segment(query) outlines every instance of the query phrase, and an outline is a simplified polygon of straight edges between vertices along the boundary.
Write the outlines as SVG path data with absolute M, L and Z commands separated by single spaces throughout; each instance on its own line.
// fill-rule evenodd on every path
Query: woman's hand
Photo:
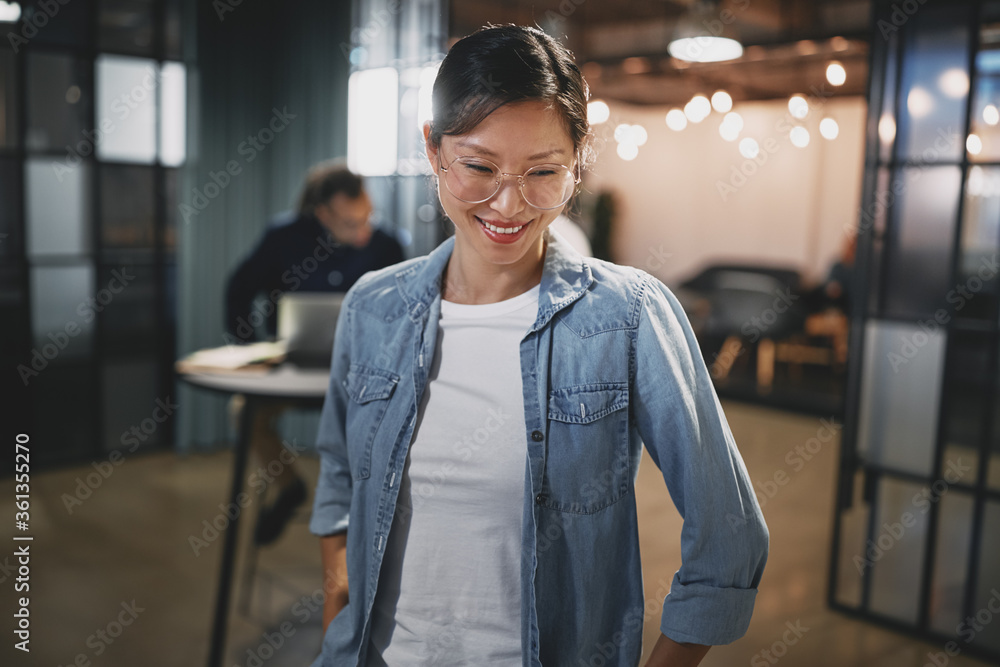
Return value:
M 661 634 L 652 651 L 649 660 L 645 663 L 645 667 L 696 667 L 702 660 L 711 646 L 689 643 L 678 643 Z
M 323 612 L 323 629 L 325 633 L 327 627 L 333 619 L 348 603 L 348 587 L 346 557 L 346 532 L 320 538 L 321 556 L 324 569 L 323 577 L 325 596 Z

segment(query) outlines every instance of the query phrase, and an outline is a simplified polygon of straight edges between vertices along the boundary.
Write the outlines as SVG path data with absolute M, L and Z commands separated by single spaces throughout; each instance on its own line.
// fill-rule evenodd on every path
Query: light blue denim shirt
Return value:
M 681 532 L 682 564 L 662 605 L 660 631 L 675 641 L 713 645 L 732 642 L 746 633 L 768 550 L 768 532 L 748 476 L 687 319 L 677 300 L 662 282 L 642 270 L 579 255 L 556 231 L 548 230 L 536 321 L 519 342 L 527 448 L 521 544 L 521 641 L 523 666 L 638 665 L 645 614 L 634 486 L 644 442 L 685 522 Z M 365 665 L 373 602 L 404 465 L 435 348 L 441 299 L 439 280 L 455 244 L 452 236 L 428 254 L 364 275 L 347 293 L 336 329 L 330 386 L 322 413 L 317 442 L 321 463 L 310 530 L 321 537 L 346 530 L 349 603 L 330 624 L 314 667 Z

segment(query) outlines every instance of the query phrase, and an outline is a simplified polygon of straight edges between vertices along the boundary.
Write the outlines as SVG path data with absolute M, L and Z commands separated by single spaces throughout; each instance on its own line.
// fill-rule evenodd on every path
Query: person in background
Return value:
M 283 292 L 346 292 L 364 273 L 398 263 L 404 259 L 402 247 L 394 235 L 371 226 L 372 203 L 363 186 L 362 178 L 348 170 L 342 161 L 334 160 L 317 164 L 308 172 L 295 213 L 279 217 L 267 230 L 252 252 L 240 264 L 229 278 L 226 289 L 226 340 L 231 343 L 250 343 L 255 337 L 252 314 L 254 299 L 262 294 L 273 302 L 267 312 L 265 328 L 270 338 L 276 336 L 276 300 Z M 307 497 L 305 485 L 293 464 L 281 466 L 279 474 L 272 477 L 277 488 L 273 495 L 276 499 L 259 512 L 254 538 L 259 545 L 275 541 L 294 511 Z M 265 403 L 255 413 L 250 448 L 264 465 L 279 458 L 283 445 L 273 422 L 289 405 L 281 403 Z M 243 395 L 236 395 L 230 405 L 231 416 L 237 424 L 245 402 Z

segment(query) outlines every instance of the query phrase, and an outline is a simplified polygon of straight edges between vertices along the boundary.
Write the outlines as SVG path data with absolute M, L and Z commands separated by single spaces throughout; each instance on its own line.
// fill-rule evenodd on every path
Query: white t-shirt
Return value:
M 455 665 L 521 665 L 520 608 L 520 555 L 523 501 L 527 456 L 519 348 L 521 339 L 536 319 L 539 285 L 520 295 L 494 304 L 466 305 L 442 300 L 436 347 L 399 491 L 394 520 L 389 533 L 373 608 L 369 665 Z

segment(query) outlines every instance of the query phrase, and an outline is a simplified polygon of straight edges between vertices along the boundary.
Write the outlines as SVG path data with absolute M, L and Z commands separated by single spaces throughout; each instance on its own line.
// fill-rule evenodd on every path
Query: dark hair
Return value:
M 432 145 L 439 146 L 443 135 L 457 135 L 469 132 L 500 106 L 517 101 L 538 100 L 550 102 L 563 118 L 582 164 L 591 158 L 591 132 L 587 116 L 588 86 L 568 49 L 538 28 L 508 24 L 497 26 L 489 25 L 455 43 L 442 62 L 433 85 L 433 119 L 428 139 Z
M 307 174 L 306 179 L 298 198 L 297 210 L 300 215 L 312 214 L 316 207 L 328 201 L 336 194 L 342 193 L 352 199 L 359 197 L 362 193 L 363 187 L 363 179 L 349 170 L 342 159 L 325 161 L 311 167 Z

